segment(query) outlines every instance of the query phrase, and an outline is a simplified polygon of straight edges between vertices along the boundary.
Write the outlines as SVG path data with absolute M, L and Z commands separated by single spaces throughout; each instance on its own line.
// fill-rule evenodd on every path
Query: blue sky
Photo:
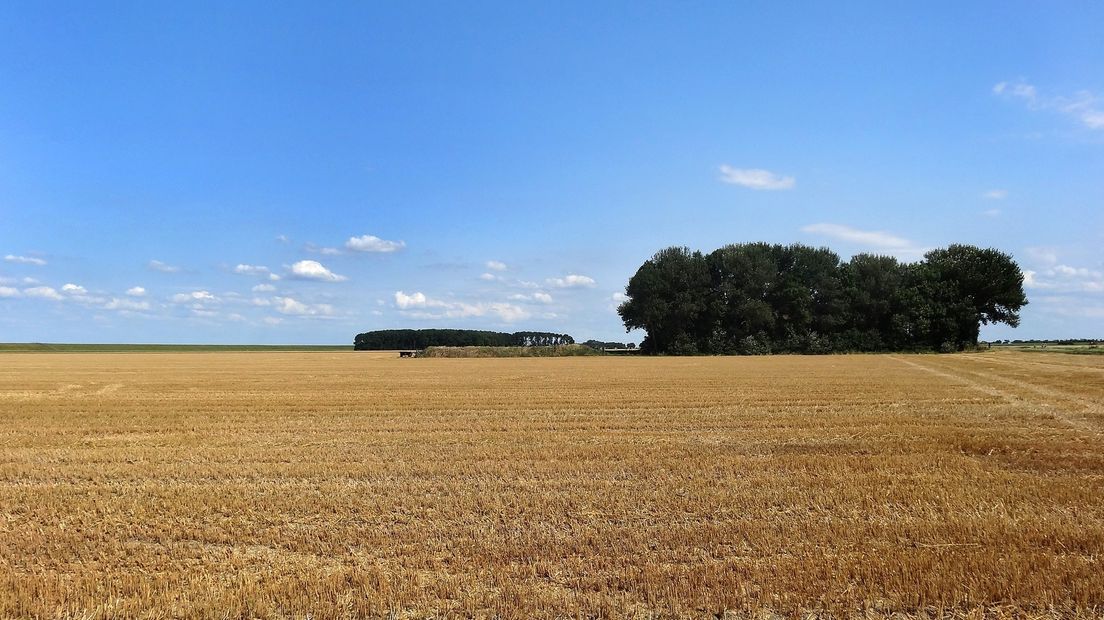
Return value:
M 759 240 L 827 245 L 846 257 L 863 250 L 914 259 L 926 249 L 960 241 L 1009 251 L 1028 273 L 1028 305 L 1020 329 L 985 328 L 983 338 L 1104 337 L 1104 53 L 1101 3 L 808 3 L 390 3 L 4 3 L 0 15 L 0 341 L 282 343 L 347 343 L 361 330 L 403 327 L 456 327 L 567 332 L 578 338 L 628 339 L 613 309 L 629 277 L 655 250 L 675 244 L 707 251 L 727 243 Z

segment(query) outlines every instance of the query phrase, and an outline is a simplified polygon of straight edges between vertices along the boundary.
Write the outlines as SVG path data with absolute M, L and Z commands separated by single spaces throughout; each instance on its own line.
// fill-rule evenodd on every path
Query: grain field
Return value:
M 1104 357 L 1029 353 L 729 358 L 398 359 L 389 355 L 347 352 L 0 353 L 0 618 L 663 617 L 873 616 L 1098 617 L 1104 610 Z

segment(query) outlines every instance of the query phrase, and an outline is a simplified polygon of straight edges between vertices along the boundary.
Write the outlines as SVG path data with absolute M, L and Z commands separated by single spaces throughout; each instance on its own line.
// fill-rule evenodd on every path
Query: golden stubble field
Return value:
M 738 358 L 399 359 L 372 353 L 0 354 L 0 617 L 525 617 L 756 617 L 818 611 L 840 617 L 856 615 L 1096 617 L 1104 613 L 1104 357 L 1022 353 Z

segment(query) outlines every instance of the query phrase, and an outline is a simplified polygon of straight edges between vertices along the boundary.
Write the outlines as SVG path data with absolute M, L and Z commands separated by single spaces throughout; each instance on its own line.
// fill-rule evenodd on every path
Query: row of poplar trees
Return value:
M 683 247 L 670 247 L 657 253 L 640 267 L 626 287 L 627 300 L 617 308 L 627 329 L 643 329 L 648 333 L 641 346 L 642 352 L 680 355 L 711 354 L 821 353 L 855 351 L 960 350 L 977 344 L 981 324 L 998 323 L 1018 326 L 1020 309 L 1027 304 L 1021 270 L 1010 256 L 997 250 L 958 244 L 927 252 L 919 262 L 905 263 L 888 256 L 859 254 L 844 262 L 830 249 L 796 245 L 748 243 L 729 245 L 706 254 Z

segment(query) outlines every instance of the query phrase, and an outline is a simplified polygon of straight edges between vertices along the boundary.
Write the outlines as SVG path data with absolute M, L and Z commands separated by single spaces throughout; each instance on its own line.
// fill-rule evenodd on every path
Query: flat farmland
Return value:
M 1100 617 L 1104 605 L 1104 357 L 1037 353 L 719 358 L 410 359 L 351 352 L 0 353 L 0 617 L 202 617 L 761 617 L 821 612 L 836 616 Z

